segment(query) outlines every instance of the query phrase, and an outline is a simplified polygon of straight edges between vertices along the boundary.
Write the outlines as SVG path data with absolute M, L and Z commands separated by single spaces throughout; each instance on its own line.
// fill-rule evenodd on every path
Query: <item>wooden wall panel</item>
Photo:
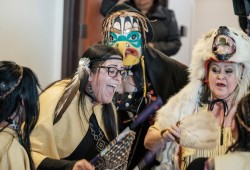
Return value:
M 85 30 L 84 31 L 84 36 L 82 40 L 82 50 L 83 52 L 91 45 L 100 41 L 101 41 L 102 36 L 101 31 L 102 30 L 101 25 L 102 22 L 104 17 L 100 14 L 100 8 L 102 0 L 85 0 L 83 4 L 83 19 L 82 21 L 84 25 Z

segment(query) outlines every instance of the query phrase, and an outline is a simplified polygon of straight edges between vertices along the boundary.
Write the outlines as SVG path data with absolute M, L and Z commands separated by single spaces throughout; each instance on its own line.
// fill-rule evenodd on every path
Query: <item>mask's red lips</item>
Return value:
M 136 50 L 132 48 L 127 48 L 125 52 L 125 57 L 126 59 L 128 55 L 133 55 L 131 56 L 139 57 L 138 54 L 137 50 Z

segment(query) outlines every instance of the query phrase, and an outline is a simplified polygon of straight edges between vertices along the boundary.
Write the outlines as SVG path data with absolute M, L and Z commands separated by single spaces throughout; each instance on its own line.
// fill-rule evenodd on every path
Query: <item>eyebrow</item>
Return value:
M 115 64 L 108 64 L 110 65 L 106 65 L 109 66 L 118 66 Z
M 233 64 L 229 64 L 225 65 L 222 66 L 216 63 L 213 63 L 211 66 L 225 67 L 234 67 L 234 65 Z
M 119 66 L 116 64 L 111 64 L 104 67 L 115 67 L 115 68 Z M 122 66 L 120 67 L 123 69 L 126 67 Z

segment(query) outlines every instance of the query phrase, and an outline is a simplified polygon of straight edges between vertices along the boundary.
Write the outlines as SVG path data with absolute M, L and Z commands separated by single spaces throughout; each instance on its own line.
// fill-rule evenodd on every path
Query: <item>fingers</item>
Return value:
M 179 142 L 180 135 L 180 131 L 179 127 L 178 127 L 175 125 L 171 125 L 171 126 L 167 128 L 161 132 L 162 138 L 167 142 L 175 141 Z
M 95 167 L 88 162 L 87 160 L 83 159 L 84 160 L 80 160 L 76 162 L 73 168 L 73 170 L 95 170 Z

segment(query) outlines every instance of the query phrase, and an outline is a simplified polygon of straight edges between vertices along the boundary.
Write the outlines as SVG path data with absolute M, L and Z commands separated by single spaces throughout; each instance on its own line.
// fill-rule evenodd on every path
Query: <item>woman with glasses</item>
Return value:
M 118 135 L 118 124 L 116 111 L 112 101 L 113 96 L 122 79 L 125 74 L 122 58 L 120 52 L 111 47 L 103 45 L 97 44 L 90 47 L 83 55 L 79 62 L 78 70 L 72 79 L 68 80 L 62 80 L 54 83 L 45 90 L 40 96 L 40 111 L 41 115 L 38 120 L 38 123 L 31 136 L 32 154 L 37 169 L 53 169 L 62 170 L 69 169 L 78 170 L 82 169 L 91 170 L 95 168 L 87 162 L 94 158 L 99 152 L 103 150 L 106 145 Z

